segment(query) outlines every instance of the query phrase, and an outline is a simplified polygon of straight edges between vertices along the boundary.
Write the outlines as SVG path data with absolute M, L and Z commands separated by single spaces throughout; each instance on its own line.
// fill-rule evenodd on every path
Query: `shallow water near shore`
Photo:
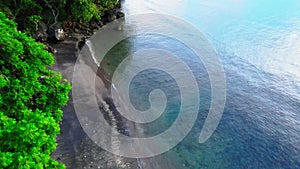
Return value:
M 142 166 L 150 168 L 208 168 L 300 168 L 300 49 L 300 4 L 297 0 L 285 1 L 234 0 L 218 1 L 200 1 L 196 0 L 190 1 L 175 0 L 169 1 L 143 1 L 126 0 L 123 4 L 123 10 L 127 15 L 151 12 L 168 14 L 184 19 L 198 28 L 209 40 L 215 48 L 223 64 L 226 76 L 227 92 L 226 105 L 222 119 L 216 130 L 209 140 L 202 144 L 198 143 L 199 134 L 209 109 L 211 97 L 211 89 L 209 79 L 204 66 L 184 45 L 173 39 L 163 36 L 149 34 L 136 36 L 122 41 L 108 52 L 102 64 L 106 72 L 107 76 L 111 76 L 114 70 L 124 57 L 143 48 L 159 48 L 174 52 L 190 67 L 194 74 L 200 87 L 200 107 L 198 117 L 192 130 L 186 138 L 174 148 L 168 152 L 152 158 L 140 159 Z M 158 70 L 147 70 L 142 72 L 134 78 L 130 87 L 131 101 L 141 110 L 149 109 L 148 95 L 151 90 L 159 88 L 165 92 L 168 99 L 166 110 L 160 118 L 152 123 L 140 125 L 144 132 L 137 137 L 149 137 L 162 132 L 171 126 L 177 116 L 180 100 L 178 87 L 172 78 L 167 74 Z M 160 58 L 156 61 L 164 64 L 164 59 Z
M 263 2 L 256 0 L 227 0 L 219 1 L 179 0 L 165 1 L 143 0 L 139 1 L 125 0 L 122 7 L 124 12 L 128 15 L 151 12 L 173 15 L 187 21 L 195 26 L 205 35 L 215 48 L 223 64 L 225 70 L 227 89 L 226 105 L 223 116 L 214 134 L 204 143 L 200 144 L 197 140 L 210 106 L 211 96 L 211 85 L 204 65 L 190 49 L 180 42 L 166 36 L 151 34 L 144 34 L 125 39 L 112 48 L 107 54 L 101 64 L 102 73 L 109 79 L 120 62 L 127 56 L 145 48 L 157 48 L 166 50 L 175 54 L 189 66 L 197 81 L 200 91 L 200 108 L 196 122 L 192 130 L 184 140 L 168 152 L 155 157 L 144 159 L 139 159 L 139 168 L 230 168 L 300 168 L 300 17 L 300 2 L 291 0 L 274 2 L 269 0 Z M 168 74 L 156 69 L 149 69 L 142 72 L 135 77 L 130 85 L 131 101 L 140 111 L 149 108 L 148 96 L 151 91 L 158 88 L 165 92 L 168 101 L 166 109 L 159 119 L 147 124 L 137 124 L 143 132 L 130 131 L 137 137 L 150 137 L 163 132 L 171 126 L 178 115 L 180 100 L 180 93 L 176 81 Z M 166 60 L 162 57 L 155 61 L 164 64 Z

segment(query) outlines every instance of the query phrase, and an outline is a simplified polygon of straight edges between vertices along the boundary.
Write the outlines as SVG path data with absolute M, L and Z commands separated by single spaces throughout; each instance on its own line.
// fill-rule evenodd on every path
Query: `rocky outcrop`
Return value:
M 87 23 L 80 22 L 74 21 L 66 21 L 61 23 L 63 24 L 59 25 L 56 19 L 55 23 L 49 26 L 40 20 L 37 26 L 37 30 L 33 35 L 33 36 L 36 40 L 36 41 L 44 43 L 56 43 L 62 41 L 67 37 L 72 36 L 73 33 L 79 34 L 83 35 L 86 39 L 90 37 L 92 35 L 99 29 L 106 24 L 120 18 L 124 17 L 125 15 L 124 13 L 120 11 L 121 6 L 119 2 L 115 7 L 116 8 L 103 12 L 101 15 L 101 19 L 94 19 Z

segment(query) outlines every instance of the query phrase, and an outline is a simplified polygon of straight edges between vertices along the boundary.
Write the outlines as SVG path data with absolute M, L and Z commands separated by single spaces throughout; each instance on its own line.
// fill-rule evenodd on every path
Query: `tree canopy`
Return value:
M 58 21 L 65 21 L 88 22 L 94 19 L 100 19 L 104 12 L 108 10 L 113 9 L 120 0 L 1 0 L 0 5 L 0 11 L 4 12 L 8 17 L 18 23 L 19 29 L 24 30 L 28 29 L 29 26 L 35 24 L 37 20 L 44 20 L 47 24 L 54 23 Z
M 54 59 L 52 55 L 46 51 L 44 45 L 36 42 L 30 37 L 16 29 L 16 24 L 7 18 L 4 13 L 0 12 L 0 95 L 0 168 L 64 168 L 64 165 L 59 163 L 49 156 L 56 149 L 56 136 L 60 131 L 59 121 L 61 121 L 62 113 L 61 107 L 66 104 L 71 86 L 63 79 L 60 74 L 47 68 L 54 63 Z

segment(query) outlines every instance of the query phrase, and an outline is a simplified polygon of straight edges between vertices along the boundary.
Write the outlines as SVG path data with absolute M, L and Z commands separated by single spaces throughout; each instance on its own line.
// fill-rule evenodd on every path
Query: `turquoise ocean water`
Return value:
M 216 50 L 223 64 L 226 76 L 227 92 L 226 104 L 223 116 L 217 129 L 209 140 L 202 144 L 198 143 L 199 134 L 209 109 L 211 97 L 211 89 L 208 75 L 203 64 L 192 51 L 180 42 L 166 36 L 151 34 L 139 35 L 122 41 L 109 51 L 103 64 L 109 69 L 113 69 L 124 57 L 141 49 L 148 48 L 158 48 L 170 51 L 178 56 L 191 68 L 200 88 L 200 108 L 197 120 L 192 130 L 186 138 L 172 150 L 150 160 L 155 161 L 162 158 L 169 159 L 176 159 L 177 168 L 289 168 L 293 169 L 300 168 L 300 1 L 294 0 L 263 1 L 257 0 L 213 0 L 209 1 L 199 0 L 168 0 L 164 1 L 154 0 L 124 0 L 123 5 L 123 11 L 128 15 L 152 12 L 172 15 L 183 19 L 197 27 L 209 40 Z M 169 74 L 157 69 L 149 69 L 139 73 L 132 81 L 130 86 L 131 102 L 140 110 L 146 110 L 151 105 L 147 102 L 150 91 L 159 88 L 164 91 L 168 100 L 166 110 L 159 119 L 151 123 L 142 125 L 144 132 L 140 137 L 150 137 L 162 132 L 171 126 L 178 114 L 180 102 L 180 92 L 175 80 Z M 157 62 L 165 62 L 162 57 Z

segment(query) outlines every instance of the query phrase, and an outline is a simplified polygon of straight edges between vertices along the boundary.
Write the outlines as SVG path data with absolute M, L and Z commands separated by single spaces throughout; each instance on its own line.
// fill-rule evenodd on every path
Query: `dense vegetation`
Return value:
M 59 124 L 61 120 L 62 114 L 61 107 L 66 104 L 71 86 L 62 78 L 60 74 L 48 69 L 47 66 L 51 66 L 54 61 L 53 56 L 45 50 L 45 45 L 36 42 L 30 36 L 37 32 L 39 25 L 41 21 L 49 27 L 56 25 L 70 24 L 75 23 L 77 24 L 96 23 L 100 21 L 101 17 L 113 9 L 119 2 L 119 0 L 2 0 L 0 3 L 0 168 L 65 168 L 65 165 L 59 163 L 50 157 L 51 153 L 56 149 L 56 137 L 60 130 Z
M 0 108 L 0 168 L 25 168 L 64 168 L 64 165 L 59 163 L 49 156 L 56 149 L 56 136 L 60 131 L 59 122 L 61 121 L 62 113 L 61 107 L 66 104 L 71 86 L 63 79 L 60 74 L 46 68 L 54 63 L 54 59 L 51 54 L 44 50 L 45 46 L 36 42 L 30 37 L 16 29 L 16 24 L 7 18 L 4 13 L 0 12 Z M 36 20 L 34 12 L 23 15 L 31 7 L 38 9 L 37 11 L 42 11 L 41 4 L 31 1 L 10 1 L 4 2 L 10 7 L 6 10 L 11 13 L 11 17 L 31 17 Z M 25 3 L 20 6 L 16 5 L 14 11 L 11 6 L 15 3 Z
M 67 21 L 84 22 L 88 22 L 94 19 L 97 20 L 101 18 L 105 11 L 110 10 L 120 1 L 117 0 L 0 0 L 0 11 L 2 11 L 11 19 L 18 23 L 19 30 L 23 30 L 29 33 L 33 31 L 39 20 L 43 20 L 48 26 L 55 23 Z

